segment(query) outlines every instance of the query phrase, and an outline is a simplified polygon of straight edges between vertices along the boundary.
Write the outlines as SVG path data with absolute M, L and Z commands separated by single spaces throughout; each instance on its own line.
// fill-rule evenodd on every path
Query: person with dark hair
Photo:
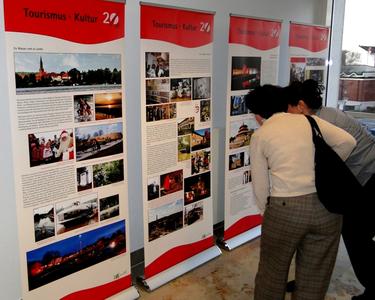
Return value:
M 296 252 L 296 279 L 298 287 L 293 294 L 296 299 L 323 300 L 327 290 L 334 265 L 339 243 L 341 227 L 341 216 L 327 211 L 317 197 L 314 179 L 314 148 L 311 129 L 309 122 L 303 115 L 286 113 L 287 104 L 283 98 L 283 89 L 279 87 L 270 85 L 265 85 L 256 88 L 247 95 L 245 99 L 248 107 L 261 125 L 251 137 L 250 149 L 252 180 L 256 202 L 263 216 L 259 265 L 255 281 L 255 300 L 267 300 L 284 299 L 287 280 L 290 264 Z M 355 146 L 355 139 L 343 130 L 314 116 L 328 144 L 345 160 Z
M 355 273 L 358 279 L 365 288 L 364 294 L 352 298 L 353 300 L 358 299 L 375 299 L 375 277 L 372 272 L 375 268 L 375 243 L 373 239 L 375 234 L 375 222 L 373 216 L 374 209 L 375 181 L 375 137 L 370 134 L 359 122 L 344 112 L 338 109 L 322 106 L 322 90 L 319 84 L 315 81 L 310 79 L 303 82 L 294 82 L 285 88 L 285 98 L 288 103 L 288 112 L 300 114 L 315 115 L 341 128 L 350 134 L 355 138 L 357 145 L 346 161 L 346 164 L 364 188 L 364 192 L 362 196 L 357 196 L 361 199 L 353 199 L 353 209 L 351 214 L 344 215 L 343 220 L 342 236 L 346 247 Z M 293 289 L 293 284 L 289 282 L 289 289 Z

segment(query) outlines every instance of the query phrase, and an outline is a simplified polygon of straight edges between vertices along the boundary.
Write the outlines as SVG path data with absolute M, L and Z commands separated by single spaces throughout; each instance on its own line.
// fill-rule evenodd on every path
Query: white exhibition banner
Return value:
M 329 37 L 330 31 L 329 27 L 295 23 L 290 23 L 289 40 L 290 73 L 290 82 L 297 81 L 303 81 L 309 79 L 313 79 L 319 82 L 321 85 L 326 86 L 327 76 L 327 65 L 329 45 Z
M 213 227 L 211 168 L 211 126 L 212 66 L 213 14 L 209 13 L 141 3 L 141 84 L 143 191 L 145 276 L 146 280 L 214 246 Z
M 56 299 L 104 299 L 131 289 L 128 219 L 127 178 L 125 153 L 126 141 L 124 90 L 124 41 L 125 4 L 107 1 L 69 0 L 61 2 L 45 0 L 34 1 L 20 0 L 4 0 L 7 61 L 13 156 L 22 288 L 22 300 Z
M 251 180 L 251 158 L 249 154 L 249 147 L 251 136 L 258 126 L 254 116 L 246 107 L 245 95 L 257 86 L 265 84 L 277 84 L 279 57 L 281 21 L 261 19 L 242 16 L 230 15 L 229 41 L 228 76 L 226 116 L 226 143 L 225 166 L 225 198 L 224 243 L 242 234 L 261 224 L 262 219 L 255 202 Z

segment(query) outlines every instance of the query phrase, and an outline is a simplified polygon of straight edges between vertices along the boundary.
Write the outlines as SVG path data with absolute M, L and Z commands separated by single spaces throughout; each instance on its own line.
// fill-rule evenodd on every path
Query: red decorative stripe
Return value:
M 172 249 L 163 254 L 151 263 L 145 268 L 145 277 L 146 279 L 151 277 L 177 264 L 205 250 L 213 246 L 214 241 L 212 236 L 203 240 L 190 244 L 179 246 Z
M 180 9 L 142 5 L 141 8 L 141 39 L 147 39 L 165 41 L 181 46 L 191 48 L 203 46 L 213 42 L 213 14 L 184 10 Z
M 226 230 L 224 232 L 224 240 L 227 240 L 232 238 L 259 225 L 262 223 L 262 219 L 263 219 L 261 215 L 251 215 L 243 218 L 239 220 L 231 226 Z
M 44 35 L 84 44 L 89 44 L 102 43 L 118 39 L 124 37 L 125 27 L 125 7 L 124 3 L 117 3 L 108 1 L 96 0 L 79 0 L 81 1 L 69 0 L 60 1 L 52 0 L 4 0 L 5 31 L 14 32 L 30 33 Z
M 119 279 L 105 284 L 103 285 L 88 289 L 75 292 L 61 298 L 61 300 L 82 300 L 86 299 L 95 300 L 103 300 L 118 293 L 125 290 L 131 286 L 131 276 L 129 275 Z
M 290 47 L 295 47 L 302 48 L 308 50 L 312 52 L 319 52 L 324 50 L 328 48 L 329 36 L 329 28 L 310 25 L 293 24 L 293 22 L 290 26 L 290 30 L 289 43 Z
M 280 44 L 281 22 L 255 19 L 233 16 L 231 16 L 230 20 L 230 24 L 229 43 L 241 44 L 255 48 L 261 50 L 267 50 L 272 49 L 279 46 Z
M 290 60 L 291 63 L 304 63 L 306 62 L 306 58 L 304 57 L 291 57 Z

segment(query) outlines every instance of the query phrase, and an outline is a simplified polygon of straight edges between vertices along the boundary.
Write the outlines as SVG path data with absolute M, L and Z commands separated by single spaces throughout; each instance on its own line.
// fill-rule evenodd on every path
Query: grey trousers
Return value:
M 254 300 L 280 300 L 284 299 L 288 273 L 292 258 L 296 252 L 296 289 L 291 298 L 297 300 L 323 300 L 327 291 L 334 266 L 339 245 L 342 220 L 341 216 L 328 212 L 320 202 L 318 196 L 315 193 L 296 197 L 271 197 L 265 211 L 262 229 L 259 266 L 255 281 L 255 295 Z

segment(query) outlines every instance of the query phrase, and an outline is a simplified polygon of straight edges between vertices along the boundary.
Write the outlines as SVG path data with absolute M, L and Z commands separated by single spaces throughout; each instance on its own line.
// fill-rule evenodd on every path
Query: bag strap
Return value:
M 314 143 L 315 145 L 315 139 L 318 137 L 324 140 L 323 136 L 317 123 L 315 119 L 312 117 L 308 115 L 305 115 L 305 116 L 309 122 L 311 126 L 312 130 L 312 134 Z

